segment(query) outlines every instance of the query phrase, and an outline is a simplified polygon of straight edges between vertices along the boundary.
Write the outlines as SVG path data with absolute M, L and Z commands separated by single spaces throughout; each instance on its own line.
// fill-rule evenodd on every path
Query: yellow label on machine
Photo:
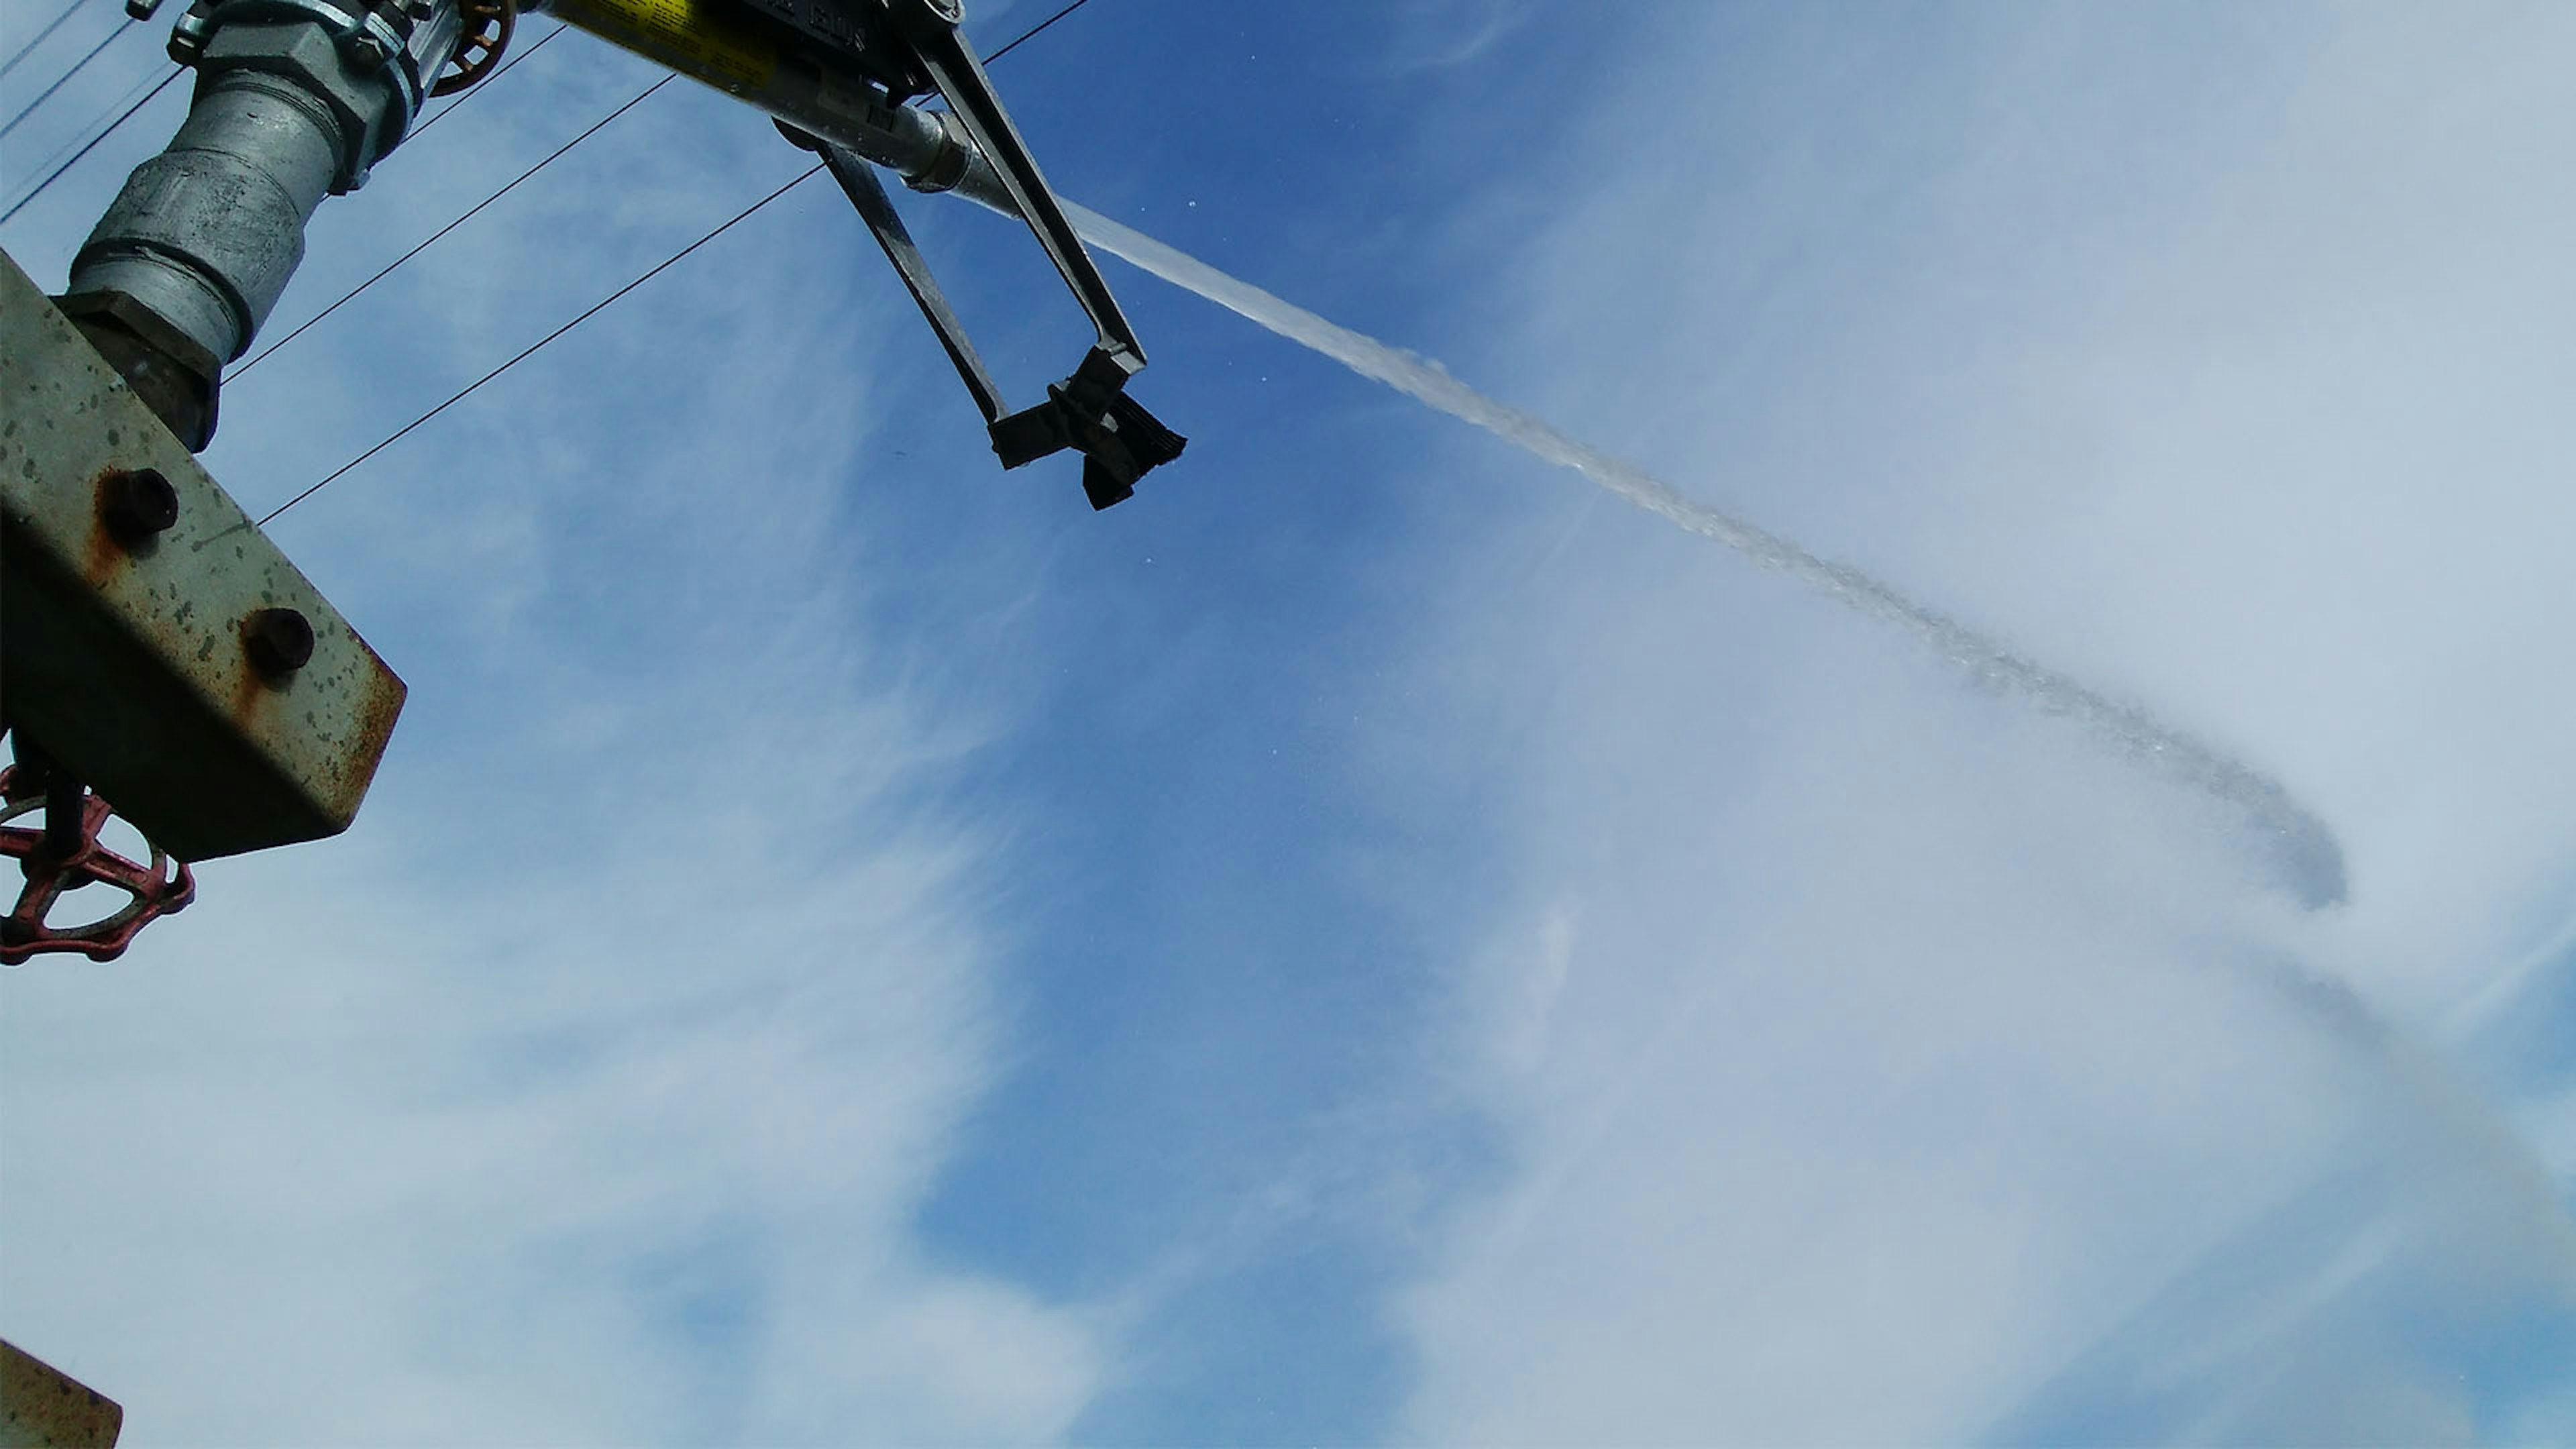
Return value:
M 737 93 L 766 86 L 776 71 L 776 46 L 722 15 L 725 6 L 715 0 L 563 0 L 554 8 L 564 19 L 709 84 Z

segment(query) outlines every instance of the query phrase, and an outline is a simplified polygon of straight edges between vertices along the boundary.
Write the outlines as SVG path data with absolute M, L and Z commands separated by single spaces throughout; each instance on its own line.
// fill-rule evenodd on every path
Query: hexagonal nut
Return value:
M 213 438 L 219 410 L 219 362 L 204 347 L 133 298 L 121 292 L 95 291 L 54 298 L 57 309 L 82 332 L 104 361 L 120 375 L 181 443 L 192 451 L 202 450 Z
M 226 74 L 249 72 L 285 79 L 329 112 L 341 139 L 341 164 L 333 189 L 342 193 L 356 188 L 382 153 L 385 140 L 402 134 L 410 104 L 403 85 L 381 59 L 373 67 L 358 67 L 322 23 L 311 19 L 277 22 L 228 21 L 215 31 L 197 64 L 206 85 L 220 84 Z
M 165 474 L 156 468 L 117 469 L 102 476 L 99 489 L 100 517 L 112 537 L 130 549 L 139 549 L 177 524 L 181 510 L 179 496 Z
M 66 318 L 75 321 L 102 316 L 113 321 L 171 356 L 172 360 L 195 375 L 211 380 L 220 375 L 221 363 L 213 353 L 133 297 L 118 291 L 90 291 L 53 297 L 55 308 Z
M 302 612 L 292 608 L 272 607 L 256 610 L 242 621 L 241 630 L 245 655 L 255 673 L 268 684 L 282 685 L 311 661 L 317 641 L 312 624 Z

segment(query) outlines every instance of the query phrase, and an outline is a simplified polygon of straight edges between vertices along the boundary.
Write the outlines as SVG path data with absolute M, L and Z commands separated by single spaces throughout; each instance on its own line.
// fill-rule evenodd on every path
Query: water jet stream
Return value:
M 2276 781 L 2129 704 L 2093 690 L 1908 597 L 1858 569 L 1819 557 L 1795 542 L 1690 499 L 1632 464 L 1573 440 L 1539 420 L 1476 392 L 1435 363 L 1335 324 L 1085 208 L 1067 204 L 1066 211 L 1088 242 L 1433 408 L 1487 430 L 1541 459 L 1578 472 L 1631 504 L 1808 584 L 1856 611 L 1895 625 L 1935 650 L 1980 687 L 2015 692 L 2045 712 L 2071 718 L 2123 753 L 2244 812 L 2290 888 L 2311 909 L 2342 902 L 2348 890 L 2342 849 L 2329 828 Z M 2240 962 L 2238 968 L 2332 1038 L 2378 1066 L 2428 1114 L 2435 1136 L 2453 1143 L 2482 1168 L 2495 1205 L 2561 1292 L 2576 1284 L 2576 1228 L 2546 1168 L 2499 1110 L 2341 981 L 2297 964 Z
M 1479 393 L 1435 363 L 1334 323 L 1086 208 L 1067 202 L 1064 210 L 1088 242 L 1435 409 L 1493 433 L 1532 455 L 1588 477 L 1631 504 L 1735 550 L 1758 564 L 1793 576 L 1853 609 L 1908 631 L 1984 688 L 2016 693 L 2045 712 L 2070 717 L 2115 747 L 2167 776 L 2225 801 L 2248 815 L 2294 893 L 2311 909 L 2342 902 L 2347 892 L 2342 848 L 2324 823 L 2271 778 L 2155 719 L 2139 706 L 2103 695 L 1896 591 L 1857 568 L 1824 559 L 1788 539 L 1695 501 L 1635 466 L 1568 437 L 1538 419 Z

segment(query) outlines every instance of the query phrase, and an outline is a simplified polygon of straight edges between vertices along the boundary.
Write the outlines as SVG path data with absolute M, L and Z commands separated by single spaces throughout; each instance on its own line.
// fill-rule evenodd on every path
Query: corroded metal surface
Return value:
M 113 815 L 105 800 L 64 775 L 44 780 L 22 763 L 0 771 L 0 857 L 16 861 L 24 881 L 13 906 L 0 919 L 0 965 L 20 965 L 37 955 L 77 952 L 101 963 L 119 958 L 142 928 L 161 916 L 178 913 L 195 899 L 191 870 L 152 846 L 140 858 L 130 857 L 101 841 L 101 829 Z M 86 920 L 56 921 L 51 914 L 65 896 L 97 885 L 124 899 L 113 909 Z M 44 829 L 9 823 L 40 811 L 45 813 Z
M 404 685 L 13 264 L 0 257 L 0 716 L 41 745 L 153 840 L 183 860 L 199 860 L 326 836 L 347 828 L 369 786 L 404 697 Z M 247 632 L 265 610 L 296 611 L 314 635 L 310 660 L 287 673 L 255 666 Z M 155 472 L 177 495 L 176 522 L 139 535 L 130 522 L 132 476 Z
M 6 1342 L 0 1340 L 0 1449 L 104 1449 L 115 1444 L 121 1431 L 122 1407 Z

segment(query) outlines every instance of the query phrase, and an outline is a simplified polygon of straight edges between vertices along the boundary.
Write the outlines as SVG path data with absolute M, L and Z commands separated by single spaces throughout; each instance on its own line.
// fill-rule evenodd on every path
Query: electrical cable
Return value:
M 253 526 L 261 528 L 422 427 L 536 353 L 827 168 L 820 161 L 563 324 L 258 519 Z M 1075 0 L 993 53 L 993 61 L 1082 7 L 1089 0 Z
M 998 61 L 1004 56 L 1084 6 L 1089 0 L 1073 0 L 1046 19 L 1033 26 L 983 60 L 983 64 L 990 65 Z
M 43 178 L 37 185 L 0 215 L 0 225 L 4 225 L 118 129 L 137 114 L 171 84 L 187 72 L 185 68 L 175 67 L 142 97 L 136 100 L 102 130 L 79 147 L 77 151 Z
M 488 91 L 522 61 L 531 57 L 571 27 L 559 22 L 555 28 L 509 58 L 485 80 L 475 85 L 425 120 L 405 137 L 406 141 L 415 140 L 447 116 L 476 96 Z
M 226 375 L 233 382 L 349 302 L 578 145 L 677 77 L 669 74 L 566 143 L 312 317 L 266 347 Z M 1075 0 L 1008 43 L 990 59 L 996 60 L 1080 8 L 1089 0 Z M 495 83 L 514 66 L 570 27 L 562 24 L 502 66 L 490 79 Z M 412 133 L 415 138 L 464 101 L 462 96 Z
M 551 343 L 825 169 L 824 164 L 818 162 L 694 242 L 631 281 L 353 459 L 259 519 L 255 526 L 263 527 L 299 503 L 362 464 Z
M 139 99 L 134 99 L 106 128 L 79 145 L 77 152 L 52 169 L 34 188 L 10 205 L 5 213 L 0 213 L 0 224 L 5 224 L 65 174 L 99 144 L 138 113 L 184 72 L 184 68 L 171 71 Z M 464 93 L 412 131 L 408 139 L 415 138 L 477 94 L 485 91 L 521 61 L 530 57 L 569 27 L 561 24 L 512 57 L 485 82 Z M 62 157 L 70 143 L 47 158 L 47 165 Z M 98 124 L 94 116 L 90 126 Z
M 5 123 L 0 123 L 0 137 L 5 137 L 93 62 L 124 33 L 124 24 L 120 23 L 33 100 Z
M 0 63 L 0 78 L 4 76 L 31 55 L 64 24 L 80 11 L 84 0 L 72 0 L 71 4 L 44 27 L 33 40 L 5 63 Z
M 569 140 L 462 215 L 458 216 L 319 312 L 233 370 L 225 378 L 227 383 L 236 381 L 259 364 L 469 220 L 671 82 L 677 75 L 668 74 Z

